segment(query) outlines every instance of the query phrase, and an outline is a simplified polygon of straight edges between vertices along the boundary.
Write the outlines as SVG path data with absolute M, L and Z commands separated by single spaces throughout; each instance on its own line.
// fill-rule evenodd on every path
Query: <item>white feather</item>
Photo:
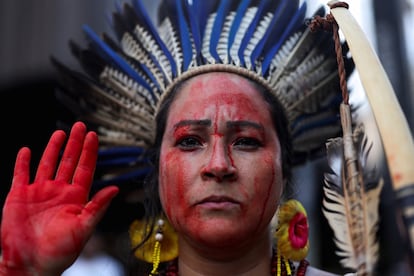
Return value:
M 220 38 L 218 43 L 217 50 L 219 56 L 223 63 L 226 64 L 230 63 L 229 57 L 228 54 L 228 47 L 229 47 L 228 43 L 229 33 L 235 16 L 235 12 L 231 12 L 226 18 Z
M 216 62 L 214 57 L 211 55 L 209 47 L 210 45 L 211 36 L 212 30 L 216 16 L 216 13 L 212 13 L 208 18 L 208 19 L 205 30 L 205 35 L 202 42 L 202 50 L 201 52 L 204 57 L 207 61 L 207 62 L 212 64 Z
M 369 152 L 366 147 L 367 143 L 363 142 L 363 133 L 360 131 L 354 131 L 354 137 L 355 145 L 358 149 L 360 153 L 358 159 L 353 161 L 358 163 L 358 176 L 352 175 L 358 178 L 358 184 L 356 187 L 348 186 L 347 169 L 345 162 L 351 162 L 343 160 L 344 152 L 344 140 L 341 138 L 330 139 L 327 143 L 328 159 L 332 173 L 326 173 L 325 178 L 323 208 L 323 212 L 334 233 L 334 240 L 337 247 L 337 254 L 341 259 L 341 264 L 345 267 L 350 268 L 363 275 L 373 275 L 375 266 L 378 260 L 379 248 L 377 234 L 379 219 L 378 211 L 380 195 L 383 185 L 382 179 L 379 179 L 377 184 L 367 190 L 368 185 L 367 181 L 373 181 L 366 176 L 373 174 L 365 172 L 365 168 L 360 165 L 364 164 Z
M 161 69 L 168 84 L 172 81 L 172 70 L 171 65 L 164 53 L 160 48 L 157 43 L 148 33 L 144 28 L 138 25 L 134 28 L 134 33 L 138 39 L 142 44 L 146 51 L 152 54 L 158 61 L 161 67 Z
M 167 47 L 172 55 L 175 61 L 177 67 L 177 71 L 179 75 L 182 73 L 183 67 L 183 58 L 182 49 L 178 35 L 177 31 L 173 28 L 172 24 L 169 18 L 165 18 L 165 19 L 162 23 L 159 28 L 159 33 L 161 38 L 165 43 Z
M 265 34 L 272 20 L 273 16 L 270 12 L 267 15 L 262 18 L 250 41 L 249 42 L 243 54 L 244 56 L 246 66 L 249 70 L 253 68 L 250 57 L 251 57 L 253 51 Z
M 129 33 L 125 33 L 121 40 L 121 45 L 123 50 L 125 54 L 139 62 L 145 65 L 151 72 L 154 76 L 157 82 L 160 86 L 161 91 L 165 89 L 165 86 L 163 74 L 159 70 L 158 68 L 151 59 L 146 53 L 143 49 L 134 39 Z M 158 91 L 155 95 L 158 95 L 162 92 Z M 155 89 L 154 91 L 159 89 Z
M 246 32 L 254 18 L 257 12 L 258 8 L 256 7 L 251 7 L 249 8 L 248 8 L 245 15 L 242 20 L 235 36 L 235 38 L 234 42 L 231 46 L 230 51 L 230 55 L 232 60 L 236 66 L 240 66 L 240 59 L 238 53 L 242 40 Z

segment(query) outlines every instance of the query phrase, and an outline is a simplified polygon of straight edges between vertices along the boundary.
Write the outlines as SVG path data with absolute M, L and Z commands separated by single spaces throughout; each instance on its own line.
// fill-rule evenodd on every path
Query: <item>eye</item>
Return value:
M 176 144 L 176 146 L 182 149 L 186 150 L 190 150 L 194 149 L 199 148 L 203 145 L 201 141 L 197 137 L 189 136 L 190 137 L 185 137 L 178 140 Z
M 234 147 L 242 149 L 256 149 L 262 146 L 263 145 L 262 142 L 255 138 L 247 137 L 241 137 L 236 140 L 233 145 Z

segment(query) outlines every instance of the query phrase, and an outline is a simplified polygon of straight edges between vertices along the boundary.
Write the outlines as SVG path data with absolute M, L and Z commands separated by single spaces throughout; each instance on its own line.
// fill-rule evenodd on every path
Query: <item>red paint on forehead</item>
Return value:
M 188 96 L 186 100 L 193 104 L 201 114 L 207 107 L 214 105 L 218 108 L 226 106 L 233 108 L 232 119 L 241 119 L 246 114 L 257 114 L 258 112 L 257 99 L 259 98 L 263 103 L 267 105 L 260 95 L 256 88 L 249 80 L 231 73 L 211 73 L 197 76 L 189 80 L 186 89 L 188 92 Z

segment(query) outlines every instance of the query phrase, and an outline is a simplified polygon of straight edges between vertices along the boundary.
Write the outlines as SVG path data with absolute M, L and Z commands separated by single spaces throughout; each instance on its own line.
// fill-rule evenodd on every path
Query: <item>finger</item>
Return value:
M 73 177 L 73 185 L 80 185 L 84 187 L 86 191 L 90 192 L 89 191 L 92 183 L 95 170 L 98 153 L 98 137 L 96 133 L 91 131 L 87 133 L 83 146 L 81 155 Z
M 65 142 L 66 136 L 65 132 L 61 130 L 56 130 L 52 135 L 44 151 L 39 163 L 34 182 L 43 182 L 53 178 L 55 174 L 57 162 L 62 146 Z
M 22 185 L 26 185 L 29 184 L 30 178 L 30 166 L 31 152 L 29 148 L 25 147 L 24 147 L 19 150 L 19 151 L 17 155 L 15 164 L 14 169 L 12 184 L 12 188 Z
M 87 229 L 93 229 L 101 219 L 109 206 L 113 198 L 115 197 L 119 190 L 117 186 L 110 186 L 104 188 L 96 193 L 92 199 L 87 204 L 81 214 L 80 217 Z
M 56 180 L 68 183 L 72 182 L 73 174 L 78 163 L 81 153 L 84 142 L 86 130 L 86 126 L 81 122 L 76 122 L 72 127 L 71 132 L 69 136 L 68 141 L 61 159 L 58 169 L 56 173 Z

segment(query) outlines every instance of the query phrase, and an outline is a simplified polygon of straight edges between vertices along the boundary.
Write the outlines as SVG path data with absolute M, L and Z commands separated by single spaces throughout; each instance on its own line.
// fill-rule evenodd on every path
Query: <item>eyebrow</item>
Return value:
M 260 124 L 255 122 L 249 121 L 231 121 L 226 123 L 228 128 L 233 128 L 248 127 L 252 127 L 259 130 L 263 130 L 265 128 Z
M 248 127 L 252 127 L 257 129 L 262 130 L 264 129 L 262 125 L 261 124 L 250 121 L 246 121 L 242 120 L 243 121 L 230 121 L 226 123 L 227 127 L 230 128 Z M 183 120 L 175 124 L 174 127 L 175 128 L 192 125 L 203 126 L 211 126 L 211 120 L 207 119 L 203 120 Z
M 211 126 L 211 120 L 207 119 L 203 120 L 183 120 L 175 124 L 174 127 L 176 129 L 180 127 L 192 125 L 205 126 Z

